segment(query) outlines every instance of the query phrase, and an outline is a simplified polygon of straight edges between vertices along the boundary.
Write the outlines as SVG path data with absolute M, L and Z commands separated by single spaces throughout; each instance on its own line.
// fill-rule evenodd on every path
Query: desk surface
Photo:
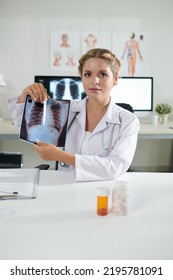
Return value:
M 145 119 L 141 119 L 140 122 L 140 129 L 138 137 L 142 139 L 148 138 L 151 139 L 173 139 L 173 129 L 171 128 L 169 128 L 173 125 L 173 121 L 169 122 L 166 124 L 153 125 L 150 121 Z
M 140 121 L 141 125 L 139 133 L 139 138 L 148 138 L 167 139 L 173 139 L 173 129 L 172 129 L 169 127 L 173 125 L 173 120 L 172 122 L 168 122 L 166 125 L 160 124 L 156 126 L 151 124 L 149 120 L 145 120 L 145 119 Z M 0 121 L 0 140 L 7 139 L 18 139 L 19 132 L 19 128 L 14 125 L 13 125 L 11 120 L 2 120 L 4 121 Z
M 37 199 L 31 200 L 22 200 L 0 201 L 0 259 L 72 259 L 127 259 L 173 259 L 173 173 L 136 173 L 130 172 L 125 174 L 122 178 L 128 180 L 131 197 L 130 203 L 131 207 L 131 211 L 129 215 L 120 217 L 116 216 L 112 213 L 106 216 L 102 217 L 96 215 L 96 200 L 95 191 L 96 187 L 105 185 L 109 187 L 111 192 L 115 181 L 75 183 L 72 172 L 40 171 L 39 195 Z M 111 206 L 111 194 L 109 197 L 109 209 Z
M 13 121 L 11 120 L 4 120 L 0 121 L 0 140 L 7 139 L 18 139 L 19 132 L 19 128 L 11 122 Z

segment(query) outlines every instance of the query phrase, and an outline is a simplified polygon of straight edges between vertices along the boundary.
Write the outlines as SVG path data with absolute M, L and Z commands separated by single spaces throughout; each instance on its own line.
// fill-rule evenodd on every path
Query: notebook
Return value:
M 42 142 L 47 143 L 53 144 L 59 147 L 65 147 L 65 142 L 67 130 L 67 125 L 69 113 L 70 104 L 70 100 L 59 100 L 51 98 L 43 103 L 37 102 L 33 100 L 30 96 L 27 96 L 26 99 L 22 119 L 19 138 L 22 140 L 32 143 L 34 143 L 38 140 Z

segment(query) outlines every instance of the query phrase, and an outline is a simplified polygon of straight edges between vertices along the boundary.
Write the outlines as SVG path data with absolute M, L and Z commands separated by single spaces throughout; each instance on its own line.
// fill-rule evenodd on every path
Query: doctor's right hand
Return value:
M 22 93 L 18 98 L 18 102 L 16 103 L 24 103 L 27 95 L 30 95 L 33 100 L 39 102 L 43 102 L 50 98 L 50 97 L 47 93 L 47 91 L 42 83 L 36 83 L 32 84 L 25 88 Z

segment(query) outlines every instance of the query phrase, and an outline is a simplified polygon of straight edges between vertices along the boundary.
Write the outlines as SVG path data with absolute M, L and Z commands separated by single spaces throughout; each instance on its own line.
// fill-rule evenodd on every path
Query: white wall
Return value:
M 49 43 L 51 30 L 84 31 L 92 30 L 107 31 L 151 32 L 152 37 L 151 42 L 151 74 L 154 78 L 154 104 L 161 102 L 169 102 L 173 107 L 172 79 L 173 45 L 173 19 L 172 15 L 173 7 L 173 0 L 123 0 L 119 1 L 115 0 L 109 0 L 105 1 L 95 0 L 90 1 L 82 0 L 64 1 L 66 0 L 0 0 L 0 73 L 2 73 L 7 84 L 6 88 L 0 88 L 0 113 L 6 118 L 10 118 L 6 104 L 9 97 L 20 93 L 24 87 L 33 82 L 35 75 L 56 75 L 57 72 L 50 71 L 49 60 Z M 138 153 L 135 157 L 134 161 L 136 165 L 143 165 L 160 164 L 157 157 L 152 157 L 141 154 L 141 147 L 149 150 L 155 149 L 155 155 L 159 151 L 160 153 L 163 142 L 155 143 L 139 141 L 138 146 Z M 161 165 L 168 165 L 171 144 L 165 146 L 166 151 L 161 158 Z M 0 149 L 9 149 L 9 144 L 1 143 Z M 26 163 L 31 158 L 27 157 Z M 59 74 L 67 74 L 69 73 L 57 73 Z M 32 158 L 36 157 L 33 153 Z

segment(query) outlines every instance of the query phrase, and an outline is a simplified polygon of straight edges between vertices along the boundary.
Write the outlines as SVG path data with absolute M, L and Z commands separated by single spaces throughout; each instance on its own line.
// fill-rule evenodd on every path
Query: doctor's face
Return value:
M 84 90 L 88 97 L 93 98 L 102 99 L 109 98 L 111 90 L 117 79 L 114 75 L 111 69 L 109 62 L 103 59 L 99 58 L 90 58 L 84 63 L 82 73 L 82 79 Z

